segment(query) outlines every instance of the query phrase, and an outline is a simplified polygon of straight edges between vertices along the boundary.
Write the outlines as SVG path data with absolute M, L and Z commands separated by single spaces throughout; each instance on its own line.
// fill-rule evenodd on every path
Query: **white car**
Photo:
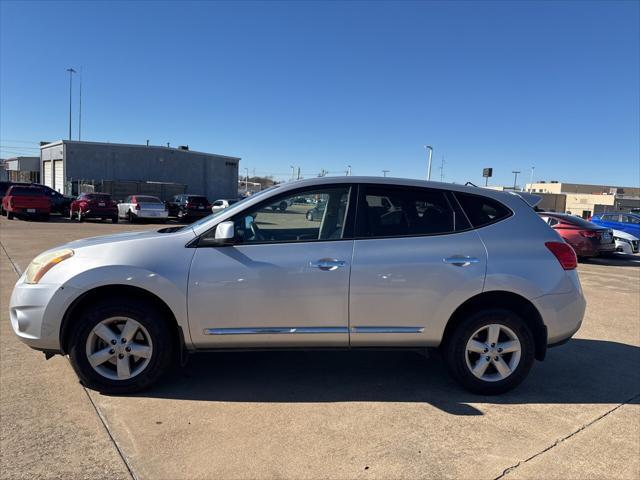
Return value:
M 615 251 L 618 252 L 628 254 L 634 254 L 638 253 L 640 245 L 640 239 L 630 234 L 623 231 L 617 230 L 613 230 L 613 234 L 615 242 Z
M 210 210 L 214 213 L 229 207 L 234 204 L 238 202 L 240 199 L 221 199 L 214 201 Z
M 144 219 L 147 220 L 155 220 L 166 221 L 168 217 L 168 211 L 164 203 L 158 198 L 153 196 L 139 195 L 133 195 L 128 197 L 122 202 L 118 204 L 118 214 L 119 218 L 125 218 L 131 223 Z

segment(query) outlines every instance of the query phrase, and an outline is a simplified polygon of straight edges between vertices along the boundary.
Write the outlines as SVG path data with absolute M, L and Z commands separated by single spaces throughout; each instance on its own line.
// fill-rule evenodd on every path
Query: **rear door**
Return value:
M 623 214 L 621 216 L 621 227 L 617 228 L 637 237 L 640 238 L 640 216 Z
M 354 251 L 350 288 L 350 344 L 354 346 L 370 346 L 431 345 L 439 343 L 444 323 L 455 308 L 472 296 L 482 291 L 486 267 L 486 254 L 484 246 L 476 232 L 472 230 L 467 220 L 452 196 L 444 190 L 380 185 L 363 185 L 359 194 Z

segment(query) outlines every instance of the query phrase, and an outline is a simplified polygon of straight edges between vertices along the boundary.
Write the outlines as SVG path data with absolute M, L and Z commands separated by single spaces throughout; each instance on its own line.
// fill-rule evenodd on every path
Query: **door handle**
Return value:
M 347 262 L 339 260 L 328 258 L 324 258 L 317 261 L 311 261 L 308 266 L 318 268 L 321 270 L 328 271 L 332 271 L 345 266 Z
M 451 264 L 457 266 L 464 267 L 481 262 L 477 257 L 463 256 L 453 256 L 451 257 L 442 258 L 444 263 Z

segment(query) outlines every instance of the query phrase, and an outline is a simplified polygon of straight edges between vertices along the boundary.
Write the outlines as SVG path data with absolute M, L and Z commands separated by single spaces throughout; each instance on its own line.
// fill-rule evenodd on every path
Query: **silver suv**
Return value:
M 66 354 L 84 385 L 108 393 L 126 393 L 148 388 L 187 352 L 218 349 L 403 347 L 412 349 L 439 348 L 453 376 L 468 390 L 489 395 L 507 391 L 523 381 L 535 359 L 543 360 L 548 346 L 566 342 L 580 327 L 586 306 L 576 270 L 576 255 L 520 195 L 448 184 L 385 178 L 322 178 L 272 187 L 188 226 L 79 240 L 45 252 L 34 259 L 15 286 L 9 307 L 13 329 L 23 342 L 48 354 Z M 324 204 L 320 218 L 308 220 L 309 203 Z M 270 208 L 283 202 L 290 206 L 284 210 Z

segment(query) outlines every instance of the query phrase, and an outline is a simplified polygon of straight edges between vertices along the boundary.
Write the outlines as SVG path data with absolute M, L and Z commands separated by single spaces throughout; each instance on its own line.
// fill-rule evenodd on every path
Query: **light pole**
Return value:
M 390 170 L 382 170 L 383 174 L 384 177 L 388 176 L 387 175 L 388 172 L 389 174 Z
M 248 183 L 249 173 L 249 169 L 245 167 L 246 174 L 245 179 L 245 196 L 248 195 Z
M 529 192 L 531 192 L 533 188 L 534 171 L 535 167 L 536 166 L 532 166 L 531 168 L 530 181 L 529 188 Z
M 428 150 L 428 163 L 427 176 L 427 180 L 431 180 L 432 161 L 433 147 L 430 145 L 425 145 L 425 149 Z
M 292 165 L 290 165 L 291 170 L 292 168 L 291 181 L 293 181 L 295 180 L 295 167 Z
M 71 140 L 72 130 L 72 74 L 77 72 L 72 68 L 69 68 L 65 71 L 68 71 L 70 75 L 69 94 L 69 140 Z
M 519 173 L 522 173 L 519 171 L 513 171 L 511 172 L 515 175 L 514 178 L 514 187 L 513 185 L 514 190 L 516 190 L 517 182 L 517 177 Z
M 81 68 L 79 82 L 79 112 L 78 133 L 78 141 L 81 141 L 81 133 L 82 111 L 82 65 Z
M 351 165 L 348 165 L 347 168 L 346 174 L 347 176 L 351 176 L 351 169 L 352 169 Z

